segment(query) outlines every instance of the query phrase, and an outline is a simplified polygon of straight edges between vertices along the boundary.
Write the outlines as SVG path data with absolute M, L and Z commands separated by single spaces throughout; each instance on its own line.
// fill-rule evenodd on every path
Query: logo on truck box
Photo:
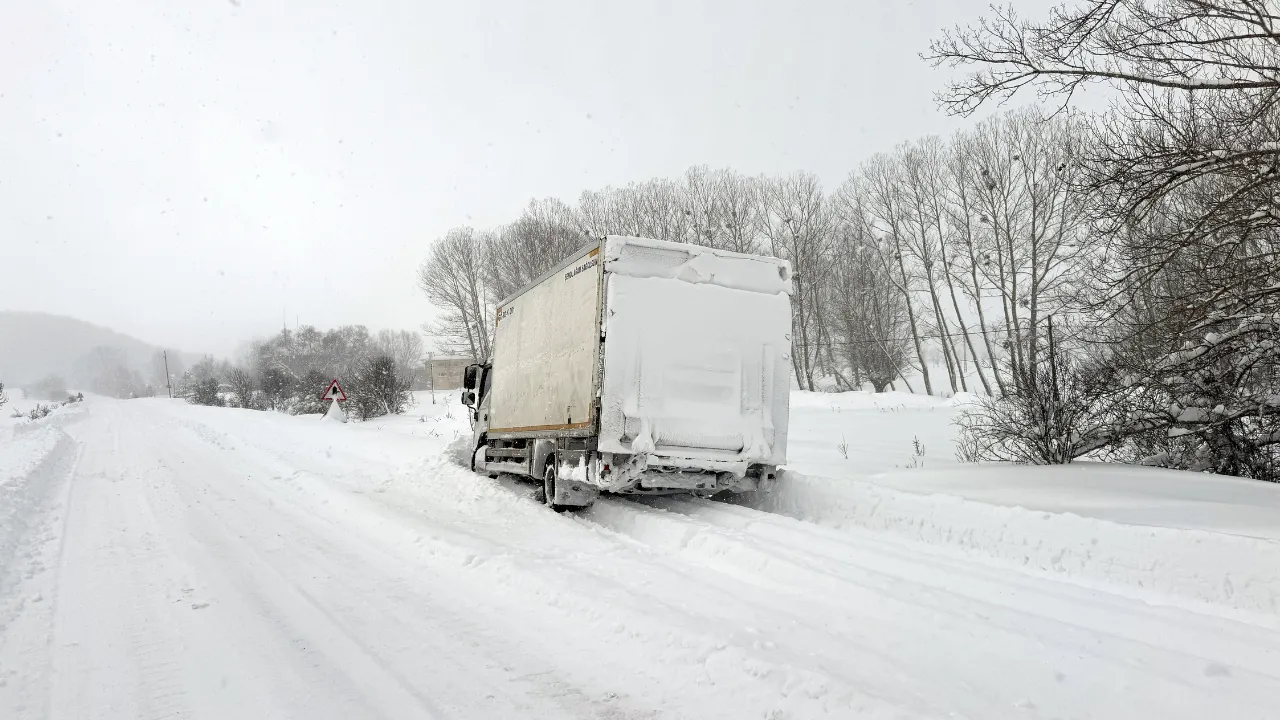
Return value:
M 589 260 L 570 271 L 565 273 L 565 280 L 568 280 L 585 271 L 590 268 L 595 267 L 598 263 L 598 258 L 593 256 Z

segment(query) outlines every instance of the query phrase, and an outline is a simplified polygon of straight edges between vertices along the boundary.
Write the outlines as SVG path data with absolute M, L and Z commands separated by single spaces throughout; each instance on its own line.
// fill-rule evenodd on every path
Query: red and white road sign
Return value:
M 338 380 L 334 379 L 321 397 L 323 399 L 328 399 L 340 402 L 346 401 L 347 397 L 340 385 Z

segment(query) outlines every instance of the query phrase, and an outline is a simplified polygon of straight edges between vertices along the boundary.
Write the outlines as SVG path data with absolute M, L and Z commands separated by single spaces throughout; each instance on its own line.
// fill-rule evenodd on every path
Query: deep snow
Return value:
M 1263 718 L 1272 713 L 1280 681 L 1275 523 L 1266 520 L 1276 489 L 1187 474 L 1123 468 L 958 468 L 949 451 L 955 402 L 901 395 L 792 396 L 791 468 L 773 494 L 730 504 L 675 497 L 638 502 L 606 498 L 586 512 L 557 515 L 536 503 L 534 485 L 474 476 L 460 467 L 467 421 L 452 392 L 432 406 L 423 393 L 405 416 L 348 424 L 155 400 L 114 401 L 97 398 L 19 430 L 0 429 L 0 490 L 9 534 L 0 549 L 0 718 L 248 717 L 665 718 L 969 717 L 974 718 Z

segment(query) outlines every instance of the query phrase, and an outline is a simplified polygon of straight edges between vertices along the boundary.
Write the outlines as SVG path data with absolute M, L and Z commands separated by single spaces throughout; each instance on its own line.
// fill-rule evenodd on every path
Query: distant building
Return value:
M 431 382 L 434 378 L 434 388 L 439 391 L 457 389 L 461 387 L 465 367 L 475 362 L 472 358 L 438 356 L 425 361 L 422 378 L 422 390 L 431 387 Z

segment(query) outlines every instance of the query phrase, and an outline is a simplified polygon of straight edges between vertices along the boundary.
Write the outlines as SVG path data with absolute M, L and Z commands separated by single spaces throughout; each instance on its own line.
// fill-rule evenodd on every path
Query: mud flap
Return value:
M 565 480 L 557 479 L 555 497 L 552 504 L 576 507 L 588 507 L 593 504 L 600 493 L 599 489 L 588 483 L 572 480 Z
M 586 481 L 587 467 L 582 463 L 583 459 L 580 455 L 577 459 L 579 464 L 559 464 L 557 468 L 555 488 L 555 496 L 552 500 L 552 504 L 565 506 L 580 507 L 589 507 L 601 493 L 598 486 Z

